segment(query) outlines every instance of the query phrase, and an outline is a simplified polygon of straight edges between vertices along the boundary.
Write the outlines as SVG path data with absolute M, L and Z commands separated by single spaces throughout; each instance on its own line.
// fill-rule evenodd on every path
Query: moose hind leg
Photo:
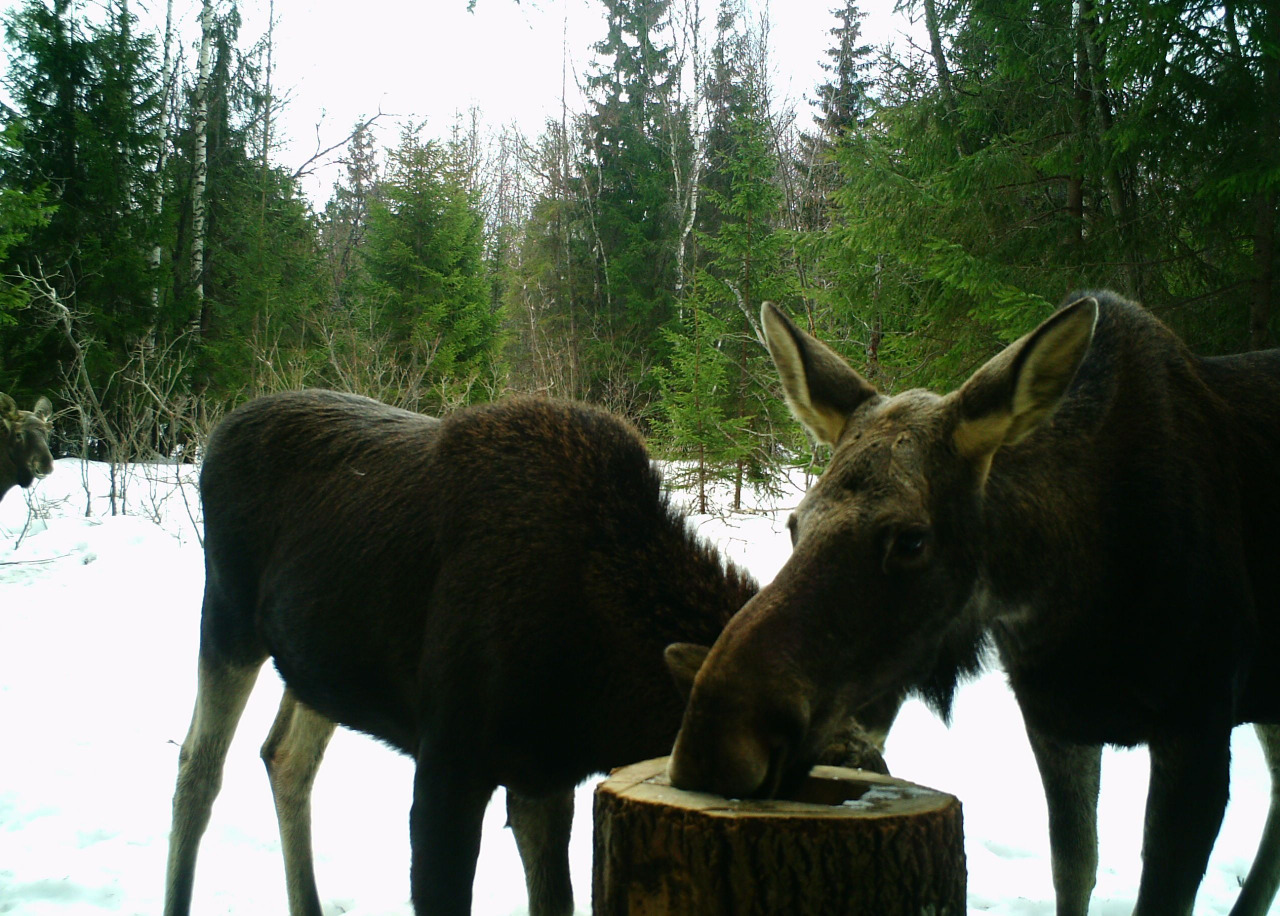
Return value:
M 1231 912 L 1231 916 L 1262 916 L 1269 910 L 1280 883 L 1280 725 L 1258 723 L 1255 727 L 1271 776 L 1271 791 L 1270 806 L 1258 850 L 1239 897 Z
M 1208 729 L 1150 742 L 1151 770 L 1142 849 L 1143 865 L 1135 916 L 1189 916 L 1225 811 L 1228 793 L 1230 757 L 1230 728 Z
M 1044 787 L 1049 819 L 1049 836 L 1058 916 L 1085 916 L 1096 879 L 1098 861 L 1097 816 L 1102 746 L 1070 744 L 1051 738 L 1027 725 L 1027 731 Z
M 573 892 L 570 877 L 568 847 L 574 811 L 574 796 L 572 791 L 539 798 L 528 798 L 507 789 L 508 823 L 514 834 L 524 868 L 529 900 L 530 916 L 570 916 L 573 912 Z
M 286 689 L 274 722 L 261 751 L 271 785 L 280 831 L 291 916 L 320 916 L 321 908 L 315 881 L 311 834 L 311 795 L 312 787 L 326 747 L 335 729 L 335 723 L 299 702 L 291 690 Z
M 209 821 L 212 805 L 220 789 L 226 753 L 259 671 L 262 662 L 246 666 L 231 665 L 211 657 L 202 650 L 199 663 L 197 693 L 193 717 L 179 756 L 179 770 L 173 801 L 173 815 L 170 833 L 164 908 L 165 916 L 184 916 L 189 912 L 198 846 Z

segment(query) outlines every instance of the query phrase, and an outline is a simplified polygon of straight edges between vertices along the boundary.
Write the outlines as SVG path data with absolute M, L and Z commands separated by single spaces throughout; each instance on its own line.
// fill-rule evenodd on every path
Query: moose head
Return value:
M 961 388 L 945 395 L 915 389 L 891 396 L 880 393 L 830 348 L 801 330 L 777 307 L 766 302 L 761 318 L 790 409 L 818 441 L 832 447 L 831 463 L 788 520 L 794 552 L 776 578 L 737 613 L 709 651 L 688 645 L 670 647 L 666 658 L 677 680 L 691 686 L 691 696 L 669 766 L 673 785 L 737 797 L 772 796 L 805 774 L 838 725 L 861 708 L 913 689 L 946 714 L 959 675 L 977 668 L 986 621 L 982 619 L 984 543 L 993 536 L 984 507 L 989 475 L 997 451 L 1033 451 L 1032 434 L 1050 420 L 1090 346 L 1098 309 L 1094 298 L 1084 298 L 1065 307 L 979 368 Z
M 0 500 L 11 486 L 29 487 L 35 478 L 45 476 L 53 470 L 53 457 L 49 447 L 50 419 L 53 407 L 47 398 L 41 396 L 32 411 L 20 410 L 9 395 L 0 392 Z

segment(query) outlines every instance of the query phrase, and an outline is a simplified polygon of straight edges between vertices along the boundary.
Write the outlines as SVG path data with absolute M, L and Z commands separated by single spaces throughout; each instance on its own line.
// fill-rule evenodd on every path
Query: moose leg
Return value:
M 1263 916 L 1269 909 L 1280 884 L 1280 725 L 1259 723 L 1255 726 L 1271 775 L 1271 797 L 1269 810 L 1258 850 L 1239 897 L 1231 912 L 1231 916 Z
M 410 816 L 411 865 L 411 894 L 415 912 L 431 916 L 469 916 L 476 861 L 479 851 L 483 814 L 495 786 L 471 773 L 465 765 L 429 752 L 419 753 L 415 772 L 413 801 Z
M 530 916 L 570 916 L 573 911 L 573 893 L 570 877 L 568 847 L 574 808 L 574 797 L 572 791 L 540 798 L 522 796 L 508 789 L 507 794 L 508 822 L 513 831 L 524 868 L 529 899 Z
M 211 658 L 202 651 L 199 664 L 197 693 L 193 717 L 179 756 L 179 771 L 173 801 L 173 816 L 170 834 L 164 909 L 165 916 L 184 916 L 189 912 L 198 845 L 209 821 L 212 805 L 220 789 L 225 758 L 234 732 L 256 680 L 261 663 L 240 667 Z
M 1189 916 L 1216 837 L 1220 827 L 1227 800 L 1229 780 L 1229 729 L 1223 728 L 1151 741 L 1151 772 L 1144 829 L 1142 873 L 1135 916 Z
M 279 823 L 286 876 L 290 915 L 295 916 L 320 916 L 321 910 L 314 874 L 311 835 L 311 790 L 326 747 L 335 729 L 335 724 L 298 701 L 291 690 L 285 689 L 275 721 L 260 752 L 267 770 Z
M 1096 879 L 1098 861 L 1097 842 L 1097 808 L 1100 782 L 1101 746 L 1072 744 L 1052 738 L 1028 725 L 1027 731 L 1040 774 L 1047 802 L 1052 869 L 1057 905 L 1057 916 L 1085 916 Z

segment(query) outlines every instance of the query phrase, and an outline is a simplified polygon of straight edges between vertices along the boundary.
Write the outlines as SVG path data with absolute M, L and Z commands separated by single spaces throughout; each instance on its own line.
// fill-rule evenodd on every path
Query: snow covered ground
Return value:
M 109 516 L 104 468 L 61 459 L 54 474 L 27 494 L 12 489 L 0 506 L 0 914 L 160 913 L 170 804 L 178 753 L 192 705 L 203 563 L 194 521 L 194 486 L 178 488 L 175 468 L 136 466 L 127 491 L 129 516 Z M 895 775 L 954 793 L 964 802 L 971 914 L 1026 916 L 1053 913 L 1044 803 L 1027 741 L 1002 675 L 996 670 L 960 690 L 950 730 L 915 702 L 904 708 L 890 740 L 887 759 Z M 317 779 L 314 816 L 318 879 L 327 914 L 411 914 L 408 896 L 410 762 L 366 737 L 340 729 Z M 196 880 L 196 912 L 254 915 L 285 912 L 284 883 L 273 807 L 257 749 L 268 730 L 280 693 L 279 680 L 267 666 L 230 751 L 224 786 L 201 850 Z M 1091 914 L 1118 916 L 1131 912 L 1140 870 L 1139 851 L 1148 763 L 1143 751 L 1109 751 L 1105 757 L 1100 818 L 1102 864 Z M 1227 914 L 1251 859 L 1266 813 L 1269 781 L 1251 728 L 1235 731 L 1230 807 L 1197 903 L 1196 914 Z M 475 915 L 502 916 L 527 912 L 522 873 L 499 791 L 488 811 L 475 888 Z M 791 492 L 769 514 L 695 519 L 702 533 L 766 582 L 789 552 L 784 518 L 797 497 Z M 579 913 L 589 913 L 591 783 L 580 788 L 571 857 Z M 86 482 L 94 497 L 86 518 Z

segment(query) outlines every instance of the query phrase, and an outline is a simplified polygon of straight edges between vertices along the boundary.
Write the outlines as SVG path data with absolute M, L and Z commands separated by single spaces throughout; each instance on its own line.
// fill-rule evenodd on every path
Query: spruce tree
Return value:
M 692 460 L 700 493 L 710 479 L 731 481 L 733 508 L 741 508 L 745 483 L 764 483 L 778 458 L 773 436 L 778 403 L 769 390 L 768 358 L 756 324 L 762 302 L 768 299 L 787 301 L 794 294 L 795 277 L 785 262 L 786 240 L 777 227 L 782 195 L 775 181 L 778 166 L 772 144 L 773 133 L 765 103 L 764 75 L 747 37 L 737 31 L 736 18 L 722 14 L 720 36 L 712 58 L 722 66 L 713 101 L 712 134 L 706 145 L 711 152 L 705 178 L 706 228 L 697 234 L 699 268 L 689 294 L 680 304 L 680 318 L 668 331 L 672 354 L 671 367 L 663 376 L 662 429 L 665 447 Z
M 601 63 L 587 81 L 590 103 L 584 126 L 585 159 L 580 168 L 588 220 L 594 243 L 598 284 L 587 321 L 591 339 L 598 343 L 591 355 L 592 395 L 627 413 L 640 414 L 653 391 L 644 371 L 653 361 L 662 362 L 664 348 L 660 330 L 671 317 L 680 229 L 672 160 L 688 145 L 687 113 L 676 106 L 675 83 L 677 77 L 670 45 L 663 42 L 671 0 L 605 0 L 609 34 L 594 47 Z
M 0 170 L 6 191 L 43 196 L 50 208 L 47 222 L 30 226 L 26 238 L 10 247 L 6 274 L 18 272 L 44 279 L 61 302 L 72 310 L 90 347 L 87 359 L 94 372 L 109 373 L 145 335 L 153 321 L 154 270 L 149 259 L 158 228 L 144 204 L 152 199 L 153 164 L 159 142 L 157 68 L 151 38 L 140 34 L 126 4 L 110 4 L 99 19 L 90 19 L 68 0 L 29 0 L 6 21 L 5 38 L 11 53 L 5 84 L 19 129 L 0 151 Z M 54 390 L 66 343 L 56 329 L 29 326 L 0 334 L 0 350 L 4 364 L 23 378 L 25 387 Z
M 370 285 L 366 298 L 377 326 L 386 332 L 391 345 L 404 361 L 430 362 L 430 377 L 444 386 L 463 386 L 488 371 L 497 345 L 497 316 L 492 312 L 484 268 L 483 224 L 472 197 L 449 162 L 447 153 L 436 143 L 406 131 L 398 147 L 389 153 L 387 168 L 370 213 L 365 259 Z

